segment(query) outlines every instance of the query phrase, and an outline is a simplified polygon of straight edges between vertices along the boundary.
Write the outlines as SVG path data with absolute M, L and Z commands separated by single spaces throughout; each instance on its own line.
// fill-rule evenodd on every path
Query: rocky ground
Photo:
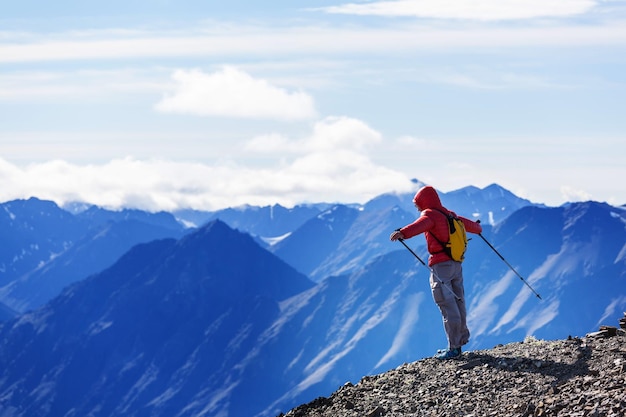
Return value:
M 619 328 L 614 336 L 598 332 L 582 338 L 570 338 L 566 340 L 546 341 L 528 338 L 523 342 L 501 345 L 489 350 L 466 352 L 459 359 L 444 361 L 430 358 L 403 365 L 394 370 L 379 375 L 363 377 L 357 384 L 347 383 L 328 398 L 322 397 L 289 411 L 284 417 L 362 417 L 407 416 L 468 417 L 499 416 L 626 416 L 626 332 Z

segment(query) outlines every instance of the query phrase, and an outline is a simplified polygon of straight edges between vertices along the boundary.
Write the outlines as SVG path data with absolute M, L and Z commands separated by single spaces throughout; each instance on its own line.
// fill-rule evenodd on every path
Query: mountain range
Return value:
M 220 220 L 218 212 L 202 226 L 189 229 L 190 219 L 164 214 L 108 212 L 95 208 L 74 213 L 35 199 L 5 203 L 0 225 L 5 240 L 16 244 L 2 252 L 2 301 L 10 307 L 27 305 L 29 291 L 24 290 L 17 304 L 15 285 L 26 276 L 53 280 L 69 274 L 87 252 L 97 238 L 130 245 L 80 276 L 74 275 L 60 294 L 27 307 L 0 327 L 3 343 L 0 347 L 0 416 L 116 415 L 140 416 L 273 416 L 332 391 L 346 382 L 428 356 L 446 344 L 440 315 L 429 294 L 428 271 L 402 246 L 388 240 L 389 232 L 416 218 L 410 195 L 385 194 L 363 205 L 325 205 L 263 210 L 249 207 L 229 210 L 230 221 Z M 468 349 L 480 349 L 533 336 L 545 339 L 559 339 L 588 332 L 604 321 L 615 322 L 626 308 L 626 214 L 623 208 L 596 202 L 573 203 L 554 208 L 531 204 L 494 185 L 482 190 L 472 187 L 441 195 L 443 203 L 461 214 L 484 221 L 484 236 L 541 296 L 539 300 L 479 236 L 472 235 L 464 267 L 471 339 Z M 103 233 L 118 224 L 131 235 L 132 229 L 123 226 L 131 217 L 144 228 L 155 225 L 173 235 L 131 241 L 127 235 Z M 406 241 L 421 256 L 426 257 L 423 236 Z M 61 270 L 63 256 L 70 263 L 58 275 L 37 274 L 32 270 Z M 257 217 L 245 222 L 245 212 L 256 211 Z M 237 220 L 237 231 L 229 224 Z
M 180 238 L 187 230 L 169 213 L 149 213 L 138 210 L 109 211 L 96 207 L 90 207 L 75 214 L 62 209 L 52 202 L 31 198 L 27 200 L 18 200 L 0 204 L 0 299 L 11 310 L 23 312 L 40 306 L 59 294 L 65 286 L 98 272 L 110 265 L 136 244 L 166 237 Z

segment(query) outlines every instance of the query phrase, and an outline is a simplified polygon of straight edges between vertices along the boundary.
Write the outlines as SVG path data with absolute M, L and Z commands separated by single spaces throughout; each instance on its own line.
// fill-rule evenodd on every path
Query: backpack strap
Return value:
M 448 242 L 445 242 L 438 238 L 434 233 L 430 232 L 431 236 L 439 243 L 442 249 L 439 251 L 433 253 L 433 254 L 440 253 L 444 253 L 452 259 L 451 249 L 446 245 L 449 241 L 449 235 L 448 238 Z M 454 223 L 452 220 L 452 216 L 442 210 L 438 208 L 433 208 L 430 210 L 435 210 L 445 216 L 448 223 L 448 229 L 450 235 L 455 229 Z

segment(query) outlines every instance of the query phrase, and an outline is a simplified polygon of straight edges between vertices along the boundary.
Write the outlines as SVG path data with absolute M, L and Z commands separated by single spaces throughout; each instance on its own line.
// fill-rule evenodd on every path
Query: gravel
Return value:
M 446 361 L 430 358 L 402 365 L 395 369 L 379 375 L 363 377 L 357 384 L 347 383 L 329 397 L 321 397 L 281 415 L 287 417 L 353 417 L 414 416 L 461 417 L 506 416 L 594 416 L 621 417 L 626 415 L 626 332 L 620 328 L 615 335 L 598 334 L 553 341 L 537 340 L 531 337 L 522 342 L 500 345 L 488 350 L 465 352 L 460 358 Z

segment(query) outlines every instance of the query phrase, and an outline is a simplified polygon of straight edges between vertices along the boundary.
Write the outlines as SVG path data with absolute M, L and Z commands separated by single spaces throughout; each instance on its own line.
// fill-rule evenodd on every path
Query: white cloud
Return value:
M 399 0 L 397 1 L 379 1 L 364 3 L 352 3 L 324 8 L 329 13 L 386 16 L 407 16 L 425 18 L 450 19 L 465 19 L 486 21 L 495 20 L 510 20 L 552 17 L 566 17 L 583 14 L 591 10 L 599 2 L 591 0 L 475 0 L 471 1 L 463 0 Z
M 138 60 L 155 57 L 176 59 L 184 57 L 220 60 L 231 60 L 238 57 L 249 61 L 270 56 L 274 59 L 281 57 L 345 56 L 356 53 L 375 54 L 406 53 L 417 50 L 431 51 L 437 48 L 532 47 L 542 48 L 559 46 L 622 45 L 626 42 L 626 28 L 618 15 L 615 19 L 584 25 L 573 22 L 553 22 L 535 26 L 521 25 L 433 25 L 397 24 L 387 27 L 356 26 L 320 26 L 312 25 L 290 26 L 257 26 L 233 25 L 208 32 L 195 28 L 186 29 L 184 37 L 178 32 L 145 31 L 140 34 L 125 35 L 104 30 L 95 32 L 88 38 L 70 32 L 34 34 L 26 40 L 17 42 L 0 42 L 0 63 L 31 63 L 51 61 Z M 383 3 L 356 5 L 366 7 Z M 343 9 L 325 9 L 338 11 Z
M 238 69 L 231 66 L 227 66 L 217 72 L 208 74 L 198 70 L 176 70 L 172 77 L 176 83 L 176 91 L 171 95 L 167 95 L 156 104 L 156 110 L 167 113 L 185 113 L 206 116 L 216 116 L 261 119 L 296 120 L 313 118 L 316 114 L 312 97 L 302 91 L 290 92 L 273 85 L 265 80 L 257 79 Z
M 587 201 L 592 200 L 592 195 L 586 191 L 569 186 L 562 186 L 560 189 L 562 197 L 565 201 L 573 202 L 580 201 Z
M 464 88 L 484 90 L 521 89 L 528 90 L 550 88 L 550 89 L 570 87 L 562 80 L 552 80 L 544 76 L 540 76 L 529 74 L 511 72 L 510 70 L 495 70 L 474 66 L 457 68 L 438 68 L 422 75 L 422 82 L 429 83 L 446 84 Z
M 288 138 L 277 138 L 275 145 L 275 163 L 256 168 L 232 159 L 215 164 L 157 159 L 140 160 L 129 157 L 96 164 L 82 165 L 59 160 L 31 164 L 21 167 L 0 158 L 0 201 L 33 196 L 63 204 L 70 201 L 82 201 L 106 207 L 133 207 L 149 210 L 172 210 L 189 207 L 208 210 L 245 204 L 265 205 L 278 203 L 289 206 L 304 202 L 365 202 L 376 195 L 393 190 L 408 191 L 412 186 L 408 178 L 400 172 L 375 164 L 364 149 L 380 140 L 380 135 L 360 121 L 344 117 L 324 119 L 315 125 L 310 136 L 290 143 Z M 262 149 L 261 139 L 248 146 L 248 150 Z
M 283 153 L 281 169 L 285 176 L 284 183 L 297 178 L 297 185 L 293 184 L 294 188 L 302 188 L 333 191 L 338 195 L 342 193 L 373 196 L 370 190 L 383 190 L 390 186 L 395 189 L 411 189 L 406 176 L 398 175 L 398 172 L 373 163 L 367 153 L 383 141 L 381 135 L 362 121 L 346 117 L 329 117 L 314 124 L 312 134 L 299 140 L 291 140 L 279 135 L 268 135 L 255 138 L 248 143 L 244 149 L 261 153 L 280 152 L 293 155 L 293 159 L 287 161 Z
M 0 100 L 22 101 L 48 98 L 58 100 L 59 98 L 65 100 L 70 97 L 86 100 L 119 94 L 153 93 L 163 90 L 162 75 L 159 70 L 152 69 L 146 70 L 123 68 L 125 69 L 102 70 L 61 70 L 5 72 L 0 79 Z
M 297 152 L 298 148 L 297 143 L 290 142 L 289 139 L 282 135 L 277 133 L 273 133 L 269 134 L 266 134 L 255 137 L 247 142 L 243 149 L 250 152 L 261 153 L 290 152 Z
M 370 127 L 365 123 L 356 119 L 344 117 L 330 117 L 315 125 L 313 134 L 305 143 L 306 149 L 316 151 L 333 151 L 339 148 L 346 149 L 362 150 L 381 141 L 381 135 Z
M 382 138 L 380 134 L 365 123 L 357 119 L 346 117 L 328 117 L 314 124 L 312 134 L 302 139 L 296 140 L 290 140 L 282 135 L 274 133 L 255 137 L 246 144 L 245 149 L 252 152 L 267 153 L 280 151 L 284 152 L 305 154 L 316 153 L 326 153 L 335 154 L 344 150 L 359 152 L 364 151 L 381 142 Z

